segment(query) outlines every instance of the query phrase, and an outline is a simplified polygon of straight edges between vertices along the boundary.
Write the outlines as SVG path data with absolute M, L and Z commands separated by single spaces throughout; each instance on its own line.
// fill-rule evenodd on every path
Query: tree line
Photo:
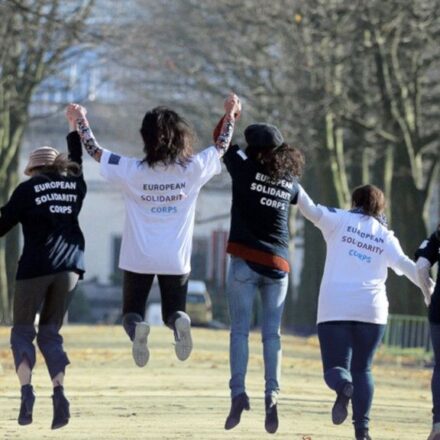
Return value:
M 219 116 L 213 103 L 231 89 L 243 97 L 245 105 L 244 123 L 264 120 L 279 126 L 289 141 L 303 149 L 308 160 L 302 183 L 318 203 L 349 208 L 351 189 L 359 184 L 372 183 L 382 188 L 388 200 L 387 215 L 406 252 L 411 255 L 428 232 L 428 208 L 438 184 L 439 169 L 440 55 L 437 42 L 440 34 L 440 4 L 434 0 L 372 0 L 368 2 L 343 0 L 279 0 L 275 2 L 260 0 L 184 0 L 174 1 L 132 0 L 124 6 L 131 11 L 120 22 L 114 17 L 110 46 L 104 37 L 93 40 L 96 46 L 105 45 L 109 62 L 120 66 L 114 80 L 127 93 L 154 102 L 166 103 L 182 111 L 208 132 Z M 80 44 L 83 26 L 92 5 L 78 2 L 76 13 L 71 15 L 54 0 L 25 1 L 9 0 L 1 6 L 3 16 L 11 18 L 0 23 L 2 53 L 0 89 L 0 155 L 1 205 L 17 182 L 17 153 L 27 119 L 29 102 L 38 83 L 59 67 L 67 48 Z M 290 295 L 291 307 L 287 312 L 287 324 L 308 325 L 314 322 L 317 296 L 325 251 L 322 238 L 313 226 L 304 223 L 304 263 L 299 290 Z M 392 276 L 389 283 L 391 311 L 400 313 L 423 314 L 423 303 L 408 281 Z M 15 237 L 0 241 L 0 310 L 7 315 L 8 303 L 4 279 L 4 251 Z M 49 27 L 44 26 L 52 9 L 58 14 Z M 14 26 L 29 27 L 29 32 L 20 35 Z M 13 50 L 22 54 L 15 66 Z M 15 99 L 13 115 L 8 99 Z M 23 71 L 27 59 L 33 68 Z M 26 78 L 27 88 L 18 82 Z M 292 233 L 298 228 L 292 220 Z

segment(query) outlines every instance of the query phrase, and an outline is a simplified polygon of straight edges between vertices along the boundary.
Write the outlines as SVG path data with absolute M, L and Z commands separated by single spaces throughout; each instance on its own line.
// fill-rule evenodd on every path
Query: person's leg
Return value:
M 62 385 L 66 366 L 70 363 L 63 347 L 63 339 L 59 332 L 62 326 L 65 315 L 73 297 L 75 287 L 76 287 L 79 277 L 78 273 L 65 271 L 54 275 L 52 282 L 47 291 L 41 312 L 37 337 L 37 343 L 44 358 L 54 387 Z
M 352 352 L 351 321 L 331 321 L 318 324 L 318 334 L 324 373 L 324 379 L 328 387 L 337 392 L 345 382 L 352 382 L 350 367 Z
M 353 329 L 353 350 L 351 366 L 351 372 L 354 388 L 352 400 L 353 416 L 353 421 L 357 437 L 364 438 L 368 434 L 369 418 L 369 414 L 372 402 L 374 390 L 374 383 L 371 368 L 374 355 L 383 337 L 386 326 L 377 324 L 359 322 L 355 322 Z
M 149 359 L 148 338 L 150 328 L 148 323 L 144 321 L 146 304 L 148 297 L 154 278 L 155 274 L 141 274 L 128 271 L 124 271 L 123 276 L 123 326 L 128 336 L 133 343 L 132 348 L 132 356 L 137 366 L 142 367 L 146 365 Z
M 174 330 L 174 321 L 178 318 L 179 312 L 185 312 L 186 308 L 186 299 L 190 274 L 176 275 L 158 275 L 158 279 L 161 296 L 162 315 L 163 321 L 170 329 Z
M 245 383 L 245 378 L 247 370 L 248 358 L 248 339 L 252 314 L 253 304 L 258 286 L 259 275 L 250 269 L 246 262 L 240 258 L 232 257 L 228 273 L 226 293 L 227 293 L 231 323 L 230 344 L 230 364 L 231 378 L 229 383 L 232 401 L 230 413 L 225 424 L 225 429 L 231 429 L 239 423 L 243 409 L 249 410 L 249 401 L 246 394 Z
M 45 360 L 53 385 L 53 393 L 52 397 L 53 405 L 53 412 L 52 429 L 57 429 L 65 426 L 68 422 L 70 417 L 69 402 L 64 394 L 64 389 L 63 385 L 64 381 L 65 369 L 70 362 L 63 348 L 63 339 L 59 332 L 62 326 L 65 315 L 73 297 L 74 291 L 80 276 L 74 272 L 66 271 L 54 275 L 52 283 L 48 289 L 41 313 L 39 327 L 37 337 L 37 342 Z
M 262 334 L 263 350 L 265 370 L 265 396 L 276 398 L 279 392 L 281 371 L 281 358 L 282 354 L 280 338 L 280 332 L 281 320 L 287 291 L 288 281 L 288 277 L 278 279 L 271 279 L 264 276 L 260 286 L 262 305 Z
M 50 283 L 51 277 L 46 276 L 36 278 L 16 281 L 13 308 L 13 326 L 11 330 L 11 336 L 10 340 L 17 374 L 21 387 L 21 404 L 18 419 L 19 425 L 26 425 L 32 423 L 32 414 L 35 397 L 31 382 L 32 370 L 36 362 L 35 349 L 33 342 L 36 334 L 34 323 L 36 315 L 43 301 L 47 288 Z
M 433 428 L 431 433 L 430 440 L 440 440 L 440 324 L 430 323 L 431 337 L 434 355 L 434 368 L 432 377 L 431 382 L 431 386 L 433 406 L 432 412 L 433 414 Z M 438 435 L 438 439 L 434 436 Z
M 164 323 L 174 332 L 175 342 L 175 352 L 178 359 L 184 361 L 190 356 L 193 346 L 191 334 L 191 321 L 189 317 L 185 312 L 186 308 L 186 299 L 188 287 L 189 273 L 181 275 L 158 275 L 159 286 L 160 288 L 162 308 L 162 315 Z
M 288 277 L 286 276 L 280 279 L 273 279 L 265 277 L 261 277 L 260 288 L 262 303 L 262 334 L 263 350 L 265 370 L 265 408 L 266 412 L 265 425 L 266 430 L 270 433 L 276 432 L 278 428 L 277 397 L 280 387 L 281 365 L 281 358 L 282 354 L 280 336 L 280 332 L 281 320 L 287 291 L 288 281 Z
M 318 324 L 318 335 L 320 343 L 321 355 L 323 364 L 324 378 L 327 386 L 337 393 L 337 397 L 332 409 L 332 420 L 334 424 L 340 424 L 344 422 L 348 414 L 347 409 L 348 404 L 353 392 L 352 377 L 351 378 L 350 368 L 352 352 L 352 323 L 349 321 L 333 321 Z
M 237 258 L 231 258 L 226 290 L 228 301 L 231 324 L 230 343 L 230 361 L 231 377 L 230 382 L 231 398 L 245 392 L 245 378 L 247 369 L 248 357 L 248 340 L 254 300 L 258 286 L 258 275 L 253 271 L 249 267 L 244 260 Z
M 144 321 L 146 304 L 148 297 L 154 278 L 154 274 L 141 274 L 123 270 L 123 326 L 129 338 L 133 341 L 135 337 L 135 329 L 138 322 Z

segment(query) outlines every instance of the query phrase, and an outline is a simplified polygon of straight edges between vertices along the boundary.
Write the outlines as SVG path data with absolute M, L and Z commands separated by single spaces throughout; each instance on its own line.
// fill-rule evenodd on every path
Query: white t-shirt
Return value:
M 386 294 L 385 282 L 387 277 L 387 268 L 391 267 L 398 275 L 403 275 L 398 266 L 400 260 L 406 256 L 393 232 L 389 230 L 373 217 L 365 215 L 318 205 L 323 214 L 315 224 L 322 232 L 327 245 L 327 253 L 323 277 L 321 282 L 318 306 L 318 323 L 327 321 L 350 320 L 380 324 L 386 324 L 388 313 L 388 302 Z
M 138 159 L 120 156 L 109 151 L 103 151 L 100 163 L 100 172 L 104 178 L 118 185 L 122 189 L 126 212 L 119 263 L 119 268 L 137 273 L 181 275 L 191 272 L 190 261 L 196 202 L 200 189 L 210 178 L 221 172 L 221 161 L 216 147 L 210 147 L 193 156 L 192 161 L 184 167 L 179 165 L 168 166 L 158 165 L 152 168 Z

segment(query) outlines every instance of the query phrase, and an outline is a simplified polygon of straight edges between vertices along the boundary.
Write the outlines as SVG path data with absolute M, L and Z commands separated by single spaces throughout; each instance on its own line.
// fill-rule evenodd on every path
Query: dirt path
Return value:
M 232 431 L 223 431 L 224 420 L 229 410 L 228 378 L 228 332 L 194 329 L 195 350 L 189 361 L 182 363 L 175 358 L 170 330 L 153 327 L 150 337 L 151 358 L 148 366 L 142 369 L 133 365 L 130 354 L 130 346 L 120 327 L 77 327 L 69 326 L 64 329 L 65 342 L 72 364 L 68 369 L 66 388 L 71 404 L 72 422 L 62 430 L 50 431 L 52 413 L 49 380 L 41 357 L 39 356 L 33 379 L 37 395 L 33 424 L 27 427 L 19 427 L 16 422 L 19 404 L 19 388 L 14 374 L 9 347 L 9 329 L 0 327 L 0 440 L 29 440 L 52 439 L 75 440 L 113 439 L 124 440 L 172 440 L 179 439 L 222 440 L 253 440 L 270 438 L 296 440 L 342 440 L 354 438 L 350 420 L 340 427 L 332 425 L 329 414 L 334 397 L 322 381 L 318 347 L 315 339 L 305 339 L 283 336 L 284 351 L 282 389 L 279 406 L 280 429 L 273 437 L 264 431 L 263 376 L 260 336 L 253 333 L 247 384 L 252 410 L 243 414 L 242 423 Z M 375 367 L 376 391 L 372 414 L 371 433 L 375 440 L 426 440 L 429 432 L 431 416 L 431 399 L 429 390 L 430 370 L 397 366 L 379 359 Z

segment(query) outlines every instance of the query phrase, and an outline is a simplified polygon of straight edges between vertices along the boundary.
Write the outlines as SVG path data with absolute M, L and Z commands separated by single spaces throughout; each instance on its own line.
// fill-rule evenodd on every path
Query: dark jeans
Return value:
M 353 321 L 332 321 L 318 324 L 318 330 L 325 381 L 329 387 L 338 393 L 346 381 L 352 382 L 354 388 L 352 400 L 353 422 L 356 429 L 368 428 L 370 411 L 374 389 L 374 383 L 371 371 L 371 366 L 375 352 L 381 342 L 386 326 L 382 325 Z
M 35 336 L 48 368 L 50 377 L 54 378 L 57 374 L 64 371 L 69 362 L 63 347 L 63 339 L 59 332 L 66 312 L 73 296 L 73 292 L 80 276 L 73 272 L 63 272 L 50 275 L 16 281 L 13 312 L 14 316 L 10 339 L 16 370 L 23 360 L 27 359 L 31 370 L 34 366 L 36 359 L 34 343 Z M 37 334 L 34 324 L 35 317 L 40 310 L 40 317 Z
M 431 386 L 433 403 L 433 423 L 440 423 L 440 324 L 430 322 L 432 344 L 434 353 L 434 359 L 435 363 L 431 382 Z
M 131 340 L 133 340 L 136 323 L 145 319 L 145 314 L 146 304 L 155 275 L 156 274 L 141 274 L 128 271 L 124 271 L 123 276 L 123 324 L 124 328 Z M 189 274 L 182 275 L 157 275 L 158 279 L 161 297 L 162 319 L 166 325 L 172 328 L 175 320 L 178 316 L 178 312 L 184 312 L 186 307 L 186 299 L 188 286 Z

